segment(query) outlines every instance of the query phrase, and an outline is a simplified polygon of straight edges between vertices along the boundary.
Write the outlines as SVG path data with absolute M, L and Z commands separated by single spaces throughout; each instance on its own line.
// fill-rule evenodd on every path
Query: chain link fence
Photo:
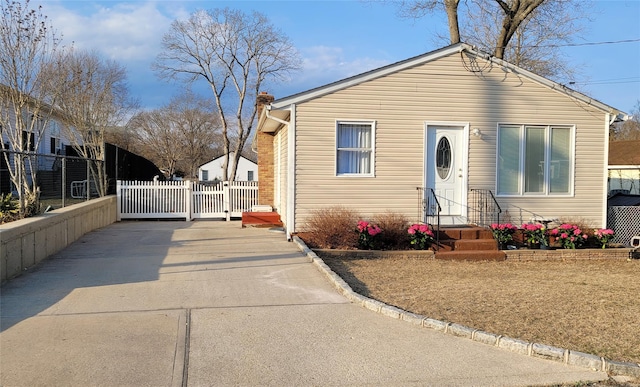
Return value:
M 613 206 L 608 208 L 607 219 L 607 227 L 615 231 L 615 234 L 612 242 L 623 244 L 628 247 L 631 247 L 631 239 L 635 236 L 640 236 L 640 206 Z
M 19 152 L 2 149 L 0 161 L 0 191 L 3 195 L 11 193 L 18 198 L 18 191 L 11 180 L 11 171 L 14 167 L 18 158 L 22 158 L 28 166 L 25 171 L 28 183 L 39 187 L 40 206 L 42 211 L 53 210 L 95 198 L 100 196 L 100 181 L 105 179 L 104 166 L 103 161 L 71 156 L 61 155 L 41 154 L 30 152 Z

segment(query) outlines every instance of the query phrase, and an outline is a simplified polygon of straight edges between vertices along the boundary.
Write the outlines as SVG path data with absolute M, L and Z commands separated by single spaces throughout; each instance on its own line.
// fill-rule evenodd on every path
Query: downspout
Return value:
M 283 125 L 287 125 L 290 123 L 277 117 L 271 115 L 270 112 L 272 107 L 269 103 L 269 105 L 266 105 L 264 109 L 266 117 Z M 258 146 L 257 145 L 256 141 L 252 141 L 251 149 L 254 153 L 258 153 L 256 146 Z M 257 135 L 258 131 L 257 129 L 254 133 L 254 140 Z
M 268 119 L 271 119 L 283 125 L 287 125 L 288 129 L 287 133 L 288 137 L 288 147 L 287 152 L 288 156 L 287 175 L 287 198 L 286 205 L 287 209 L 286 214 L 286 236 L 288 241 L 292 240 L 291 234 L 295 228 L 295 215 L 294 211 L 295 207 L 295 138 L 295 105 L 291 105 L 290 122 L 286 121 L 271 115 L 270 113 L 272 106 L 268 104 L 265 108 L 265 114 Z
M 269 119 L 271 119 L 283 125 L 288 125 L 291 123 L 277 117 L 270 115 L 270 110 L 271 112 L 272 106 L 270 105 L 266 105 L 265 108 L 266 117 Z
M 295 210 L 296 178 L 295 167 L 296 169 L 296 137 L 295 133 L 296 123 L 296 105 L 291 105 L 290 110 L 290 121 L 288 129 L 288 147 L 287 151 L 288 155 L 287 162 L 288 162 L 287 169 L 287 195 L 286 202 L 287 209 L 286 222 L 287 228 L 286 232 L 287 240 L 291 241 L 292 239 L 291 233 L 295 231 Z

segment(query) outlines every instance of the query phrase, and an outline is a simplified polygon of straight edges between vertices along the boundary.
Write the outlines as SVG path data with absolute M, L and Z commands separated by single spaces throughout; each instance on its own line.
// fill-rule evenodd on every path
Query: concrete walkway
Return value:
M 235 385 L 319 386 L 348 385 L 521 386 L 606 379 L 606 375 L 549 361 L 525 356 L 389 318 L 348 302 L 283 234 L 256 228 L 241 228 L 239 222 L 121 222 L 89 234 L 36 268 L 1 288 L 0 386 L 194 386 Z

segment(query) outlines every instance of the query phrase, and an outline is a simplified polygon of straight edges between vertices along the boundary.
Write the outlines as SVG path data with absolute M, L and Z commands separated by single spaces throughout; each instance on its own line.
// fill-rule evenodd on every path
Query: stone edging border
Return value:
M 350 301 L 368 309 L 383 315 L 408 322 L 415 325 L 436 330 L 451 335 L 470 339 L 474 341 L 508 350 L 515 353 L 561 362 L 565 364 L 583 367 L 596 371 L 602 371 L 612 375 L 640 378 L 640 364 L 613 361 L 599 356 L 537 343 L 532 343 L 517 339 L 485 332 L 454 323 L 445 322 L 418 315 L 364 296 L 355 292 L 343 279 L 330 269 L 318 255 L 314 252 L 298 237 L 294 235 L 292 239 L 301 251 L 329 280 L 336 289 Z

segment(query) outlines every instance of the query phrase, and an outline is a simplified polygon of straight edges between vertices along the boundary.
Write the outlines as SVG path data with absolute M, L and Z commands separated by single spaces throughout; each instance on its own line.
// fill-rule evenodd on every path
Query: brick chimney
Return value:
M 274 135 L 270 133 L 257 132 L 256 138 L 258 154 L 258 203 L 261 205 L 267 205 L 275 207 L 274 198 L 274 181 L 275 177 L 274 168 Z M 274 96 L 262 91 L 257 97 L 256 101 L 258 117 L 261 117 L 262 112 L 266 106 L 274 101 Z

